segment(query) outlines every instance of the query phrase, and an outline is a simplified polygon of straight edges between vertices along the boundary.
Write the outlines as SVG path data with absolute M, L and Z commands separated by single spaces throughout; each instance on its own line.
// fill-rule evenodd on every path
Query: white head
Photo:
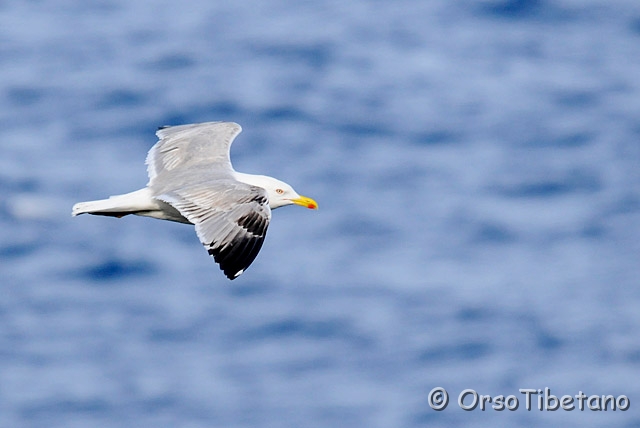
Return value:
M 306 207 L 310 209 L 317 209 L 318 205 L 313 199 L 300 195 L 288 184 L 269 176 L 246 174 L 235 172 L 237 179 L 242 182 L 264 188 L 267 193 L 269 201 L 269 205 L 272 210 L 284 206 L 294 204 Z

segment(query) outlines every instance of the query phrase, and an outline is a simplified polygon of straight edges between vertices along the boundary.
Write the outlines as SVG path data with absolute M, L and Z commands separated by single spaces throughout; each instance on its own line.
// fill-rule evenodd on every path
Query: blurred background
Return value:
M 0 427 L 354 427 L 497 426 L 640 427 L 640 202 L 640 3 L 634 0 L 238 1 L 4 1 L 0 1 L 0 394 Z M 320 203 L 319 212 L 290 207 L 276 211 L 265 245 L 250 270 L 230 283 L 200 245 L 192 227 L 144 218 L 70 217 L 73 203 L 141 189 L 147 182 L 144 160 L 158 126 L 214 120 L 236 121 L 245 128 L 232 148 L 232 160 L 239 171 L 277 176 Z M 519 388 L 548 388 L 555 395 L 628 395 L 632 405 L 629 411 L 526 411 Z M 521 404 L 517 411 L 461 411 L 455 400 L 465 387 L 487 395 L 517 395 Z M 436 385 L 449 390 L 451 405 L 440 413 L 428 407 L 428 394 Z

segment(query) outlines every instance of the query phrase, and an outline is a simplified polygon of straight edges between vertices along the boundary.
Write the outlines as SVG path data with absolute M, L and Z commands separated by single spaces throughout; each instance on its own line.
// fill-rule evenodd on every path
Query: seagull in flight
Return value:
M 238 124 L 231 122 L 207 122 L 160 128 L 156 134 L 159 140 L 150 150 L 146 159 L 149 182 L 145 188 L 126 194 L 112 196 L 107 199 L 77 203 L 73 206 L 72 215 L 88 214 L 117 217 L 132 214 L 194 225 L 198 238 L 230 281 L 241 275 L 253 262 L 262 246 L 271 217 L 271 211 L 280 207 L 293 204 L 316 210 L 319 206 L 313 199 L 300 195 L 288 184 L 269 176 L 241 173 L 234 170 L 230 161 L 230 146 L 242 129 Z

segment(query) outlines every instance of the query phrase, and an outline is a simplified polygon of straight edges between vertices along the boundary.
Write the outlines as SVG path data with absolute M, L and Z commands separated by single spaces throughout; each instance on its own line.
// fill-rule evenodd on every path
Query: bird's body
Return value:
M 230 280 L 236 278 L 252 263 L 261 248 L 271 216 L 271 210 L 287 205 L 294 204 L 317 210 L 317 203 L 309 198 L 298 195 L 288 184 L 268 176 L 239 173 L 232 168 L 229 155 L 229 149 L 234 139 L 241 131 L 241 126 L 230 122 L 209 122 L 161 128 L 157 133 L 159 140 L 150 150 L 146 160 L 149 177 L 149 182 L 145 188 L 126 194 L 113 196 L 108 199 L 77 203 L 73 208 L 73 216 L 85 213 L 105 216 L 120 217 L 131 214 L 195 225 L 196 232 L 201 242 Z

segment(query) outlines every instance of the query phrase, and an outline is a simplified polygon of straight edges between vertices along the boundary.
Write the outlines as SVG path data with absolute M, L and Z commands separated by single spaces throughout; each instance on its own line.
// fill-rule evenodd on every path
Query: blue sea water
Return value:
M 0 427 L 390 427 L 501 426 L 640 427 L 640 55 L 640 3 L 634 0 L 543 0 L 255 1 L 0 1 L 0 356 Z M 231 152 L 237 170 L 277 176 L 320 203 L 319 212 L 290 207 L 276 211 L 261 254 L 242 277 L 229 283 L 200 245 L 191 227 L 144 218 L 70 217 L 72 203 L 136 190 L 147 182 L 144 160 L 158 126 L 213 120 L 234 120 L 244 127 Z M 545 389 L 556 395 L 626 395 L 632 403 L 627 411 L 550 411 L 526 410 L 520 388 Z M 462 410 L 457 404 L 458 393 L 469 388 L 486 395 L 517 395 L 521 405 L 516 411 Z M 439 413 L 429 406 L 428 395 L 435 386 L 448 389 L 450 405 Z

